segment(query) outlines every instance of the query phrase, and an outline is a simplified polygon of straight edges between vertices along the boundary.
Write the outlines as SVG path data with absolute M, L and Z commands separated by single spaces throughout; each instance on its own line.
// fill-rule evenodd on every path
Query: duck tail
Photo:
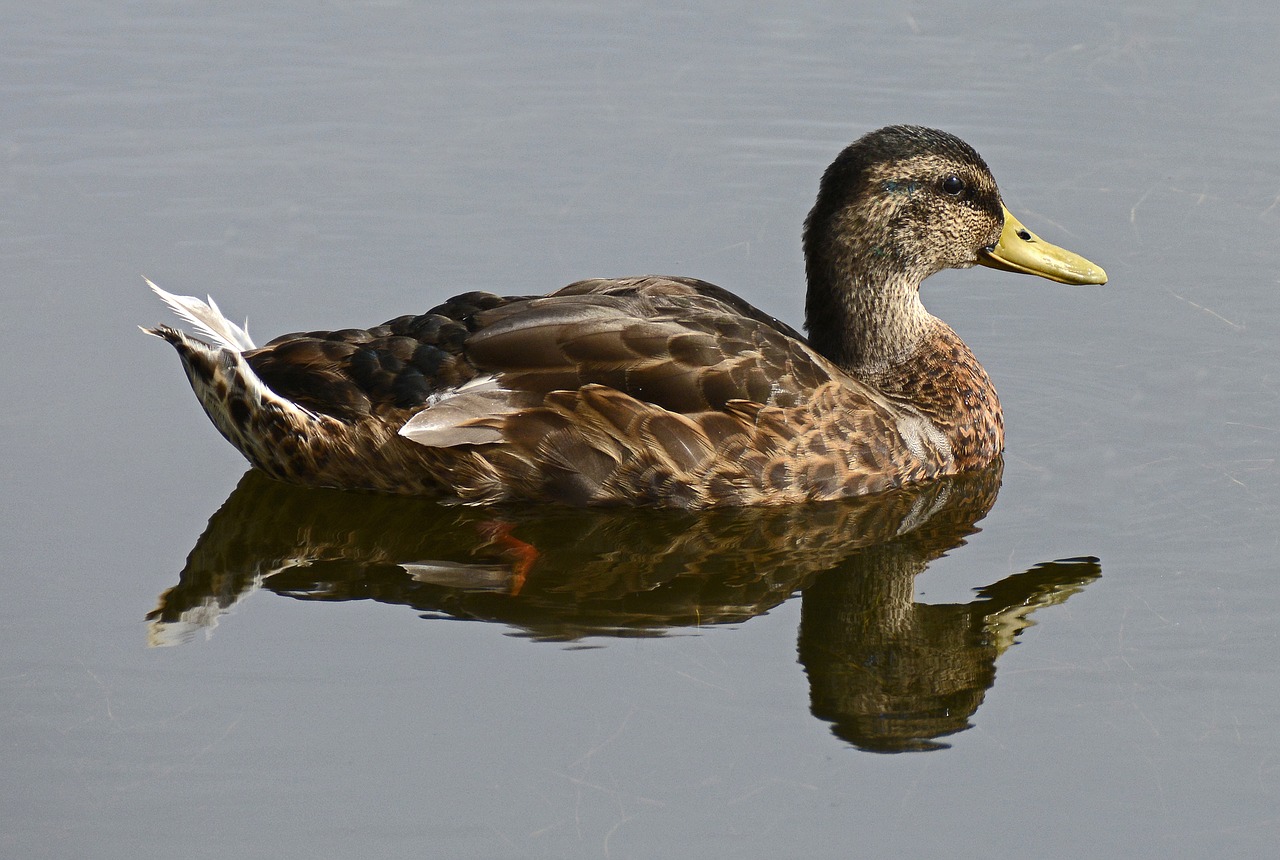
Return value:
M 166 291 L 144 276 L 144 281 L 170 308 L 180 318 L 192 324 L 197 332 L 213 339 L 214 345 L 238 352 L 254 349 L 254 344 L 247 331 L 247 319 L 243 327 L 236 324 L 224 316 L 210 295 L 206 302 L 191 296 L 179 296 Z M 157 332 L 143 328 L 143 331 L 153 335 Z
M 177 315 L 214 342 L 209 343 L 171 326 L 140 327 L 143 332 L 166 341 L 176 349 L 190 383 L 207 414 L 221 433 L 253 464 L 278 477 L 281 471 L 273 449 L 279 438 L 309 433 L 319 420 L 315 413 L 275 393 L 258 376 L 243 353 L 255 347 L 245 328 L 232 322 L 223 315 L 211 298 L 206 302 L 193 297 L 170 294 L 147 279 L 148 284 Z

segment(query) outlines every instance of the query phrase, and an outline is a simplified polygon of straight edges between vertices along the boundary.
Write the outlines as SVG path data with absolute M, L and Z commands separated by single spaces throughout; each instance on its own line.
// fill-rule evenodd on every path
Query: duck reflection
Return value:
M 577 643 L 596 636 L 654 636 L 680 628 L 743 622 L 801 593 L 800 660 L 809 675 L 812 711 L 845 740 L 865 750 L 900 751 L 945 747 L 937 738 L 965 729 L 995 677 L 994 664 L 1039 607 L 1060 603 L 1101 573 L 1094 558 L 1047 563 L 980 589 L 971 604 L 916 604 L 914 578 L 933 560 L 962 543 L 994 503 L 1000 480 L 1000 462 L 985 470 L 867 499 L 783 508 L 714 509 L 706 512 L 448 507 L 433 502 L 290 487 L 250 470 L 214 517 L 190 554 L 178 584 L 164 593 L 148 618 L 151 645 L 173 645 L 214 629 L 221 615 L 259 588 L 298 599 L 332 601 L 368 599 L 411 607 L 425 616 L 497 621 L 530 638 Z

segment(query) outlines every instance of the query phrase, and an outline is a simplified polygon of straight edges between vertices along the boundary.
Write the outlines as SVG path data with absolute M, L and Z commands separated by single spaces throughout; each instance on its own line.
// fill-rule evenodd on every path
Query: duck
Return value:
M 373 327 L 285 334 L 259 346 L 212 301 L 168 293 L 147 279 L 147 284 L 195 333 L 164 324 L 141 330 L 174 346 L 196 396 L 217 429 L 252 465 L 274 478 L 301 485 L 418 496 L 471 505 L 523 502 L 695 509 L 821 502 L 873 494 L 983 468 L 1003 455 L 1004 417 L 994 384 L 963 339 L 921 304 L 920 283 L 940 270 L 980 265 L 1076 285 L 1107 283 L 1102 268 L 1029 232 L 1006 208 L 990 169 L 974 148 L 949 132 L 896 124 L 866 134 L 842 150 L 824 173 L 802 233 L 807 288 L 803 334 L 725 289 L 693 277 L 649 276 L 580 280 L 547 295 L 460 294 L 422 313 L 402 316 Z

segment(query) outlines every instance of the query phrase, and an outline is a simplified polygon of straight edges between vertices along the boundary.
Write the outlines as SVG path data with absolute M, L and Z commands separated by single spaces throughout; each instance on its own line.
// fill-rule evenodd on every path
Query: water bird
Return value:
M 507 296 L 479 291 L 456 296 L 420 315 L 402 316 L 371 328 L 285 334 L 260 347 L 214 303 L 150 287 L 204 340 L 164 324 L 142 330 L 173 344 L 199 401 L 220 432 L 256 467 L 277 479 L 305 485 L 429 496 L 471 504 L 523 501 L 688 508 L 789 504 L 863 495 L 981 468 L 1000 456 L 1004 443 L 1003 415 L 994 385 L 967 345 L 920 302 L 920 282 L 942 269 L 982 265 L 1070 284 L 1105 284 L 1103 269 L 1032 234 L 1005 208 L 991 171 L 972 147 L 947 132 L 899 124 L 868 133 L 843 150 L 825 172 L 802 232 L 807 277 L 806 336 L 722 288 L 694 278 L 658 276 L 582 280 L 546 296 Z

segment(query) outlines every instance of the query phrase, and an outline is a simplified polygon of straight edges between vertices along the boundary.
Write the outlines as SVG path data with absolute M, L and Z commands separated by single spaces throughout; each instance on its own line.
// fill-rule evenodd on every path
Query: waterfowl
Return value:
M 579 281 L 541 298 L 468 292 L 419 315 L 402 316 L 372 328 L 287 334 L 259 347 L 213 303 L 152 289 L 207 342 L 166 325 L 142 330 L 174 345 L 199 400 L 218 429 L 252 464 L 275 478 L 300 484 L 403 494 L 428 494 L 473 504 L 520 500 L 694 508 L 808 502 L 868 494 L 986 466 L 1003 450 L 1003 415 L 993 384 L 971 351 L 951 328 L 925 310 L 918 293 L 922 280 L 939 270 L 980 264 L 1072 284 L 1105 284 L 1103 269 L 1028 232 L 1005 208 L 991 172 L 974 149 L 950 133 L 914 126 L 891 126 L 867 134 L 844 149 L 826 171 L 802 234 L 808 286 L 804 335 L 721 288 L 694 278 L 656 276 Z

